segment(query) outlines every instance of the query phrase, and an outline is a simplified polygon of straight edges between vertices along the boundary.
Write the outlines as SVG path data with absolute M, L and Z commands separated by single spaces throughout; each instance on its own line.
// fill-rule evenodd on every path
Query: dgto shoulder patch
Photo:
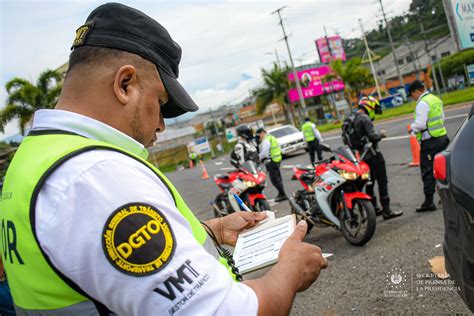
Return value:
M 164 268 L 172 257 L 176 246 L 176 241 L 169 223 L 160 211 L 154 207 L 145 203 L 136 202 L 124 205 L 115 210 L 109 217 L 105 224 L 102 236 L 102 244 L 105 255 L 109 261 L 115 268 L 124 273 L 135 276 L 146 276 L 157 272 Z

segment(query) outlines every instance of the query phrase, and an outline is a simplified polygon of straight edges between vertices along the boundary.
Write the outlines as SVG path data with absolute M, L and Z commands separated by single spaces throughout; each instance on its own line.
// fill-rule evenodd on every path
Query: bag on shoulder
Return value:
M 361 144 L 360 139 L 356 136 L 354 125 L 355 115 L 351 115 L 344 120 L 342 126 L 341 125 L 342 133 L 342 138 L 344 145 L 348 146 L 352 149 L 357 149 L 359 148 Z

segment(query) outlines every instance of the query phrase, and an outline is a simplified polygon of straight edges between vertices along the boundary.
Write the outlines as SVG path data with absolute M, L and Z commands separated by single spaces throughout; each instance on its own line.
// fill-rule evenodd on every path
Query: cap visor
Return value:
M 169 97 L 168 101 L 162 108 L 163 118 L 173 118 L 181 115 L 187 112 L 196 112 L 199 108 L 182 86 L 177 80 L 177 79 L 169 75 L 164 71 L 157 67 L 162 81 L 167 92 Z

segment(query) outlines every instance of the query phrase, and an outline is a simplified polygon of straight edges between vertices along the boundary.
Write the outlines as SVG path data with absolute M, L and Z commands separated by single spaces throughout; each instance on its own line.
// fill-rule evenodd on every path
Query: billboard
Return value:
M 297 74 L 301 84 L 302 92 L 304 99 L 310 98 L 328 93 L 332 91 L 340 91 L 344 90 L 344 82 L 336 79 L 329 83 L 327 82 L 323 84 L 323 78 L 332 71 L 329 66 L 323 66 L 318 68 L 314 68 L 297 72 Z M 291 102 L 299 101 L 298 93 L 296 88 L 289 90 L 288 95 Z M 289 73 L 287 78 L 291 81 L 294 81 L 293 73 Z
M 326 37 L 318 39 L 315 41 L 317 49 L 319 54 L 320 60 L 323 63 L 328 63 L 335 59 L 339 59 L 345 62 L 346 57 L 340 36 L 334 36 L 330 37 Z
M 188 147 L 188 152 L 193 151 L 197 154 L 200 155 L 205 154 L 211 152 L 210 144 L 209 143 L 207 137 L 200 137 L 189 143 L 187 147 Z
M 474 0 L 450 0 L 451 5 L 455 23 L 455 27 L 458 35 L 460 47 L 461 49 L 474 48 Z

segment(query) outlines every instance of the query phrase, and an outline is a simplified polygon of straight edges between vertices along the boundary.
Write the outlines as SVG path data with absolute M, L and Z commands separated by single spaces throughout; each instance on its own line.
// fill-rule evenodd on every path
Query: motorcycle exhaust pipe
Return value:
M 293 197 L 289 197 L 289 202 L 291 206 L 295 211 L 297 214 L 302 216 L 304 220 L 312 224 L 312 225 L 316 225 L 315 221 L 310 217 L 307 214 L 301 207 L 301 206 L 296 203 Z

